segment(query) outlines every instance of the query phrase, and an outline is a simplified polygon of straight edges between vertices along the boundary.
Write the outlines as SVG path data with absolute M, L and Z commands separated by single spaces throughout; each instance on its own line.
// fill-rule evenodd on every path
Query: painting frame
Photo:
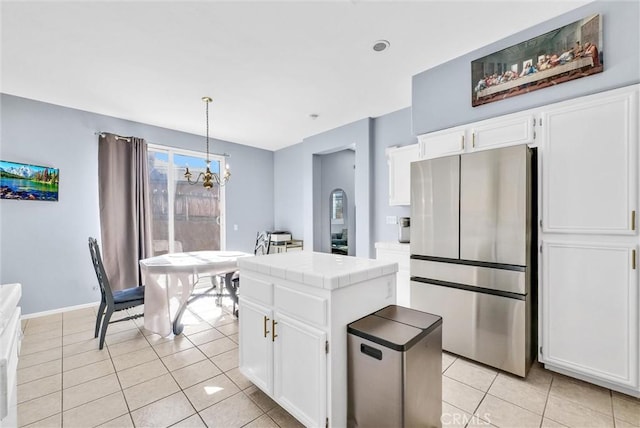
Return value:
M 33 200 L 57 202 L 59 199 L 59 168 L 22 163 L 10 161 L 0 160 L 0 199 L 19 200 Z
M 551 86 L 599 73 L 604 70 L 602 33 L 603 33 L 601 14 L 594 14 L 535 37 L 484 56 L 471 62 L 471 103 L 474 107 L 528 93 Z

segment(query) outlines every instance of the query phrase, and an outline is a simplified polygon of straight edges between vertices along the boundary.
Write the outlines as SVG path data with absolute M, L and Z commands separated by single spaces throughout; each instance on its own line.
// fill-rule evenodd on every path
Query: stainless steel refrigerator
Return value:
M 520 376 L 525 376 L 532 360 L 532 296 L 531 281 L 535 274 L 535 262 L 532 258 L 532 217 L 535 189 L 531 166 L 534 153 L 525 145 L 521 145 L 411 163 L 411 307 L 443 316 L 443 349 Z

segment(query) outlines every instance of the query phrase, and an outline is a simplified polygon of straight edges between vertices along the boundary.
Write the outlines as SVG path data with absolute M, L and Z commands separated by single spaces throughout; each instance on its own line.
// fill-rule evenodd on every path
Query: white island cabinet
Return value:
M 244 258 L 239 260 L 241 296 L 239 303 L 240 314 L 239 347 L 240 371 L 259 388 L 307 427 L 346 427 L 347 412 L 347 324 L 384 307 L 396 303 L 396 281 L 397 263 L 305 251 Z

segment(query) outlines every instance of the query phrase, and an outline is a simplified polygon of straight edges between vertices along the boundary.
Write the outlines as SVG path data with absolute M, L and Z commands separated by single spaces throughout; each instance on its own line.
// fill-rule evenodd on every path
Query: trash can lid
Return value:
M 375 315 L 400 322 L 411 326 L 430 331 L 432 330 L 442 323 L 442 317 L 440 316 L 420 311 L 396 305 L 390 305 L 374 313 Z
M 388 348 L 398 351 L 406 351 L 423 337 L 423 330 L 415 327 L 392 320 L 371 314 L 348 325 L 347 329 L 348 333 L 358 336 Z

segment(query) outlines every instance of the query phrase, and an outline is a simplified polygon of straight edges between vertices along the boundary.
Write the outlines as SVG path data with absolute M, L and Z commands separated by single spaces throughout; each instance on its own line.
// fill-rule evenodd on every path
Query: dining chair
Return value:
M 112 292 L 103 264 L 98 244 L 95 238 L 89 237 L 89 246 L 91 257 L 101 292 L 101 301 L 97 315 L 94 338 L 97 338 L 100 329 L 99 349 L 103 349 L 107 328 L 110 323 L 125 321 L 142 317 L 143 313 L 136 314 L 123 318 L 111 321 L 111 317 L 114 312 L 132 308 L 144 304 L 144 286 L 137 286 Z
M 257 233 L 256 243 L 254 250 L 254 255 L 262 255 L 269 254 L 271 241 L 271 233 L 267 231 L 261 231 Z

